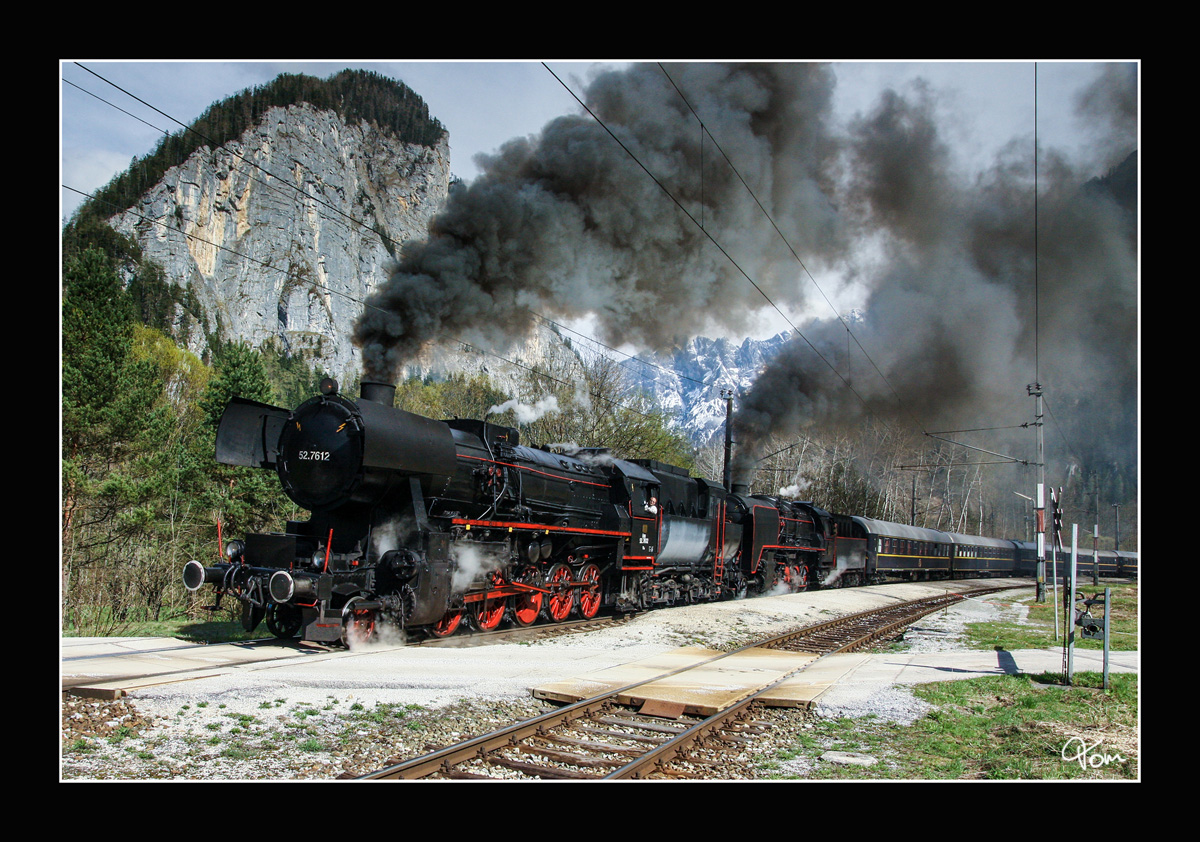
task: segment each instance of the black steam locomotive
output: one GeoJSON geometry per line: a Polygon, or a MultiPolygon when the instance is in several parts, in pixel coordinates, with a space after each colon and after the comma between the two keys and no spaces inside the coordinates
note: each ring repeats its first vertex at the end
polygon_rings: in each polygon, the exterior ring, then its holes
{"type": "Polygon", "coordinates": [[[394,386],[365,382],[358,402],[339,395],[336,382],[325,380],[318,395],[292,411],[235,397],[228,405],[218,428],[216,458],[220,463],[276,470],[287,496],[312,513],[310,521],[289,521],[283,533],[251,534],[222,548],[227,561],[207,567],[193,560],[184,567],[184,585],[193,592],[212,584],[218,604],[227,593],[241,602],[243,626],[252,631],[264,620],[273,635],[323,642],[370,638],[385,626],[446,637],[465,623],[479,630],[597,615],[602,609],[623,612],[773,592],[870,583],[896,577],[915,579],[962,575],[1012,575],[1017,568],[1017,543],[943,533],[826,512],[815,505],[734,491],[653,460],[619,460],[597,448],[567,454],[522,446],[516,429],[474,420],[435,421],[394,407],[394,386]]]}

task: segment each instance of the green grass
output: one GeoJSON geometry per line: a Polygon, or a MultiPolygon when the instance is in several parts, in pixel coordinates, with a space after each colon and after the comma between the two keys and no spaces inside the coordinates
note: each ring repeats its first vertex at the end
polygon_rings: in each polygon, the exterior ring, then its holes
{"type": "MultiPolygon", "coordinates": [[[[1000,623],[974,624],[968,627],[966,641],[969,648],[1014,650],[1021,649],[1061,648],[1067,629],[1061,606],[1055,606],[1052,586],[1046,585],[1046,603],[1037,603],[1032,596],[1021,601],[1029,609],[1026,624],[1000,623]],[[1055,607],[1058,613],[1058,639],[1055,638],[1055,607]]],[[[1113,601],[1110,634],[1110,650],[1115,651],[1134,651],[1138,649],[1138,584],[1109,584],[1113,601]]],[[[1079,649],[1103,650],[1103,640],[1083,639],[1077,632],[1074,645],[1079,649]]],[[[1103,583],[1100,588],[1089,586],[1077,589],[1089,599],[1098,593],[1103,596],[1103,583]]],[[[1103,619],[1103,609],[1094,605],[1090,613],[1099,619],[1103,619]]]]}
{"type": "MultiPolygon", "coordinates": [[[[264,623],[253,632],[247,634],[239,620],[197,620],[185,618],[175,618],[166,620],[122,623],[103,633],[106,637],[169,637],[194,642],[217,643],[271,637],[264,623]]],[[[62,629],[62,637],[80,636],[74,627],[67,626],[62,629]]]]}
{"type": "MultiPolygon", "coordinates": [[[[423,706],[416,704],[405,704],[377,702],[373,708],[369,710],[365,709],[361,704],[356,703],[351,706],[349,717],[354,720],[367,721],[379,724],[394,724],[398,720],[406,720],[411,713],[416,713],[426,710],[423,706]]],[[[405,723],[410,726],[413,723],[405,723]]]]}
{"type": "Polygon", "coordinates": [[[1071,688],[1058,685],[1059,676],[1001,676],[917,686],[914,694],[936,707],[911,725],[882,722],[871,716],[863,719],[815,719],[791,747],[763,764],[770,777],[818,780],[1133,780],[1138,778],[1137,740],[1138,680],[1134,674],[1110,675],[1110,692],[1098,691],[1101,677],[1098,673],[1081,673],[1071,688]],[[828,751],[854,752],[871,756],[878,762],[870,766],[842,766],[820,759],[828,751]],[[802,760],[805,771],[797,773],[793,764],[802,760]]]}
{"type": "MultiPolygon", "coordinates": [[[[1139,683],[1137,674],[1110,673],[1109,690],[1103,690],[1101,673],[1075,672],[1071,686],[1064,686],[1061,674],[1009,675],[917,685],[912,693],[934,708],[909,726],[872,718],[844,719],[809,718],[789,748],[759,762],[765,775],[783,779],[840,780],[1138,780],[1139,683]],[[820,757],[828,751],[852,752],[875,758],[870,766],[838,765],[820,757]]],[[[982,623],[967,626],[967,638],[972,649],[1062,649],[1062,621],[1055,641],[1052,591],[1048,588],[1046,604],[1021,599],[1030,608],[1026,621],[982,623]]],[[[1137,649],[1137,585],[1113,585],[1112,649],[1137,649]]],[[[1102,648],[1102,642],[1075,637],[1079,648],[1102,648]]]]}

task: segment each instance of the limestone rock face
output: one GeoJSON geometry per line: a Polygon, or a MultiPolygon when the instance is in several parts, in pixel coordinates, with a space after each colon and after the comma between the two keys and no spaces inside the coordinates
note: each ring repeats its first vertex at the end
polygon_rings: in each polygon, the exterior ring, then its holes
{"type": "MultiPolygon", "coordinates": [[[[350,341],[353,325],[373,288],[386,279],[404,240],[425,238],[429,221],[445,201],[450,179],[448,138],[433,148],[400,141],[366,122],[347,126],[337,114],[303,103],[269,110],[256,127],[218,149],[200,148],[144,195],[140,204],[109,220],[118,231],[134,236],[149,258],[161,264],[172,282],[192,289],[204,313],[208,331],[224,339],[245,341],[256,348],[271,343],[319,362],[318,367],[346,382],[362,371],[360,355],[350,341]]],[[[207,343],[205,330],[182,324],[190,351],[202,354],[207,343]]]]}

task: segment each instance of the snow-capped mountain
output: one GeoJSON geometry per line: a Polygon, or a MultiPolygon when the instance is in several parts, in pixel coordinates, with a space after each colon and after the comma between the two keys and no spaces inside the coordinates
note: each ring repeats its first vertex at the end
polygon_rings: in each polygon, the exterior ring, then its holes
{"type": "Polygon", "coordinates": [[[731,389],[735,395],[749,387],[762,369],[790,339],[792,333],[785,331],[766,340],[745,339],[739,345],[723,338],[696,337],[669,355],[639,355],[641,374],[636,380],[638,386],[653,395],[661,408],[674,416],[695,444],[704,444],[723,433],[727,405],[721,393],[731,389]]]}

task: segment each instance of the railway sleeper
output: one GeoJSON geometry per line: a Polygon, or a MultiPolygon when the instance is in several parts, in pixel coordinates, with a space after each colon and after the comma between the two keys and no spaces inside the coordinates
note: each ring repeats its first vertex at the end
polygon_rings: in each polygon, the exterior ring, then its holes
{"type": "Polygon", "coordinates": [[[668,741],[669,737],[614,731],[610,729],[593,726],[576,724],[571,727],[577,731],[606,737],[612,739],[621,739],[658,745],[668,741]]]}
{"type": "Polygon", "coordinates": [[[533,745],[519,744],[511,748],[521,753],[541,756],[553,761],[574,766],[595,767],[619,767],[625,765],[625,761],[570,752],[560,751],[542,745],[533,745]]]}
{"type": "Polygon", "coordinates": [[[603,724],[632,727],[642,729],[653,732],[677,735],[685,731],[686,727],[672,725],[665,723],[649,722],[631,717],[622,716],[618,714],[597,717],[593,717],[591,721],[603,724]]]}
{"type": "Polygon", "coordinates": [[[639,756],[643,753],[640,749],[612,744],[557,735],[539,735],[539,739],[560,744],[596,751],[633,756],[639,756]]]}
{"type": "Polygon", "coordinates": [[[509,759],[501,756],[489,755],[483,762],[523,773],[536,777],[550,779],[601,779],[605,775],[592,773],[581,770],[551,767],[509,759]]]}

